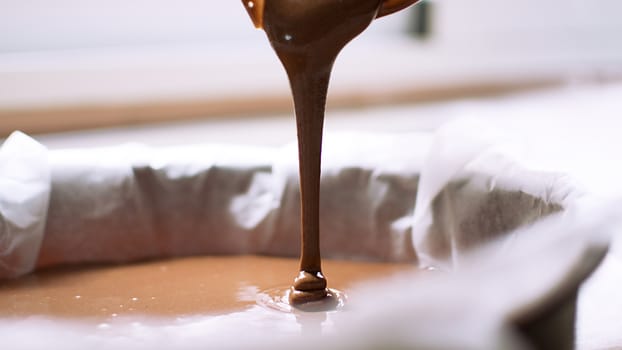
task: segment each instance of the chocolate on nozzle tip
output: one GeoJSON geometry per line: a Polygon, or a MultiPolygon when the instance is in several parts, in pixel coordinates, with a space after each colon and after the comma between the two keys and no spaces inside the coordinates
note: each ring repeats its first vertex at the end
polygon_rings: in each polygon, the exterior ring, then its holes
{"type": "Polygon", "coordinates": [[[241,0],[250,17],[254,25],[257,29],[261,29],[263,26],[263,14],[264,10],[265,0],[241,0]]]}
{"type": "Polygon", "coordinates": [[[384,0],[379,10],[376,19],[402,10],[420,1],[421,0],[384,0]]]}

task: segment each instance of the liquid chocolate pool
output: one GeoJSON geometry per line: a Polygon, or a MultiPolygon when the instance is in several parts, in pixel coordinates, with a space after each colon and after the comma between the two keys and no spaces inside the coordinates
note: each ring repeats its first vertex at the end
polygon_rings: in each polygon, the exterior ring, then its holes
{"type": "Polygon", "coordinates": [[[321,268],[319,221],[319,202],[322,137],[325,107],[331,71],[336,58],[345,45],[365,30],[375,18],[400,10],[418,1],[416,0],[269,0],[254,1],[242,0],[256,26],[264,29],[272,46],[287,72],[293,96],[297,125],[299,152],[299,167],[302,219],[300,273],[295,279],[289,295],[291,305],[299,305],[322,300],[331,295],[321,268]]]}
{"type": "MultiPolygon", "coordinates": [[[[280,287],[289,283],[287,277],[296,264],[295,259],[247,256],[235,257],[196,257],[125,265],[87,266],[60,268],[39,272],[0,284],[0,318],[15,317],[44,316],[68,318],[91,319],[99,323],[110,319],[142,316],[171,317],[198,315],[213,315],[241,311],[253,307],[263,291],[274,289],[282,291],[280,287]]],[[[359,282],[404,271],[412,271],[412,265],[402,264],[361,263],[325,260],[326,269],[335,277],[335,285],[340,288],[347,288],[359,282]]]]}

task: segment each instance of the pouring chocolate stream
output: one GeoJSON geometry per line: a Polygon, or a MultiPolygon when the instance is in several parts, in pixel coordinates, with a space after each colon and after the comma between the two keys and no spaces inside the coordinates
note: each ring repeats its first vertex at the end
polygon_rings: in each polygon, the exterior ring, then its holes
{"type": "Polygon", "coordinates": [[[326,299],[330,294],[326,279],[322,273],[320,249],[319,215],[322,138],[326,99],[332,68],[336,58],[345,45],[365,30],[375,18],[381,17],[403,9],[420,0],[241,0],[255,25],[265,31],[272,46],[287,72],[293,96],[296,118],[298,138],[302,221],[301,242],[300,273],[295,279],[289,295],[289,300],[292,305],[297,306],[326,299]]]}

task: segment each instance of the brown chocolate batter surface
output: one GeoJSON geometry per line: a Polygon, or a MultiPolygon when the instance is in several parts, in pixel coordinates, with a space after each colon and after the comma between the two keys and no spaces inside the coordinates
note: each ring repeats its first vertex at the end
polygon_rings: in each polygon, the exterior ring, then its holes
{"type": "MultiPolygon", "coordinates": [[[[0,282],[0,317],[20,317],[36,315],[71,318],[106,319],[138,315],[157,316],[178,316],[220,314],[244,310],[255,305],[258,293],[271,288],[285,288],[291,281],[291,271],[296,268],[297,261],[293,259],[250,256],[236,257],[199,257],[150,262],[128,265],[61,268],[39,272],[16,280],[0,282]]],[[[336,288],[345,289],[359,282],[413,269],[413,265],[376,263],[364,263],[324,260],[325,269],[334,277],[333,284],[336,288]]]]}

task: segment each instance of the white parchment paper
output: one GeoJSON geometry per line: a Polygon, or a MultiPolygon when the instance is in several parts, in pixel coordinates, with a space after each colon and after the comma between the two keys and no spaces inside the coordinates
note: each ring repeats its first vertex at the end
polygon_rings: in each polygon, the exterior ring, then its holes
{"type": "MultiPolygon", "coordinates": [[[[356,347],[362,344],[392,344],[409,347],[425,346],[487,348],[528,346],[517,327],[557,302],[558,296],[576,292],[583,280],[597,267],[607,250],[611,228],[618,225],[613,204],[585,194],[568,175],[538,170],[521,161],[519,145],[470,121],[450,124],[435,133],[373,134],[351,133],[326,136],[321,184],[322,250],[324,257],[380,261],[399,261],[443,271],[431,278],[407,276],[378,287],[367,287],[354,321],[344,314],[346,329],[338,336],[324,339],[326,346],[356,347]],[[392,300],[379,310],[374,299],[392,300]],[[373,330],[360,339],[353,336],[363,329],[373,330]],[[452,337],[434,336],[441,327],[452,337]]],[[[24,134],[16,133],[0,149],[0,242],[2,248],[0,278],[15,277],[42,267],[66,264],[128,262],[142,259],[203,254],[262,254],[297,257],[299,246],[299,195],[295,143],[278,148],[206,144],[178,147],[152,148],[137,144],[103,148],[48,151],[24,134]]],[[[251,343],[268,347],[288,346],[263,337],[259,331],[251,343]]],[[[223,345],[221,337],[203,338],[203,344],[223,345]]],[[[197,324],[186,324],[175,330],[194,332],[197,324]]],[[[229,338],[228,346],[240,345],[229,338]]],[[[156,332],[153,327],[141,331],[156,332]]]]}

